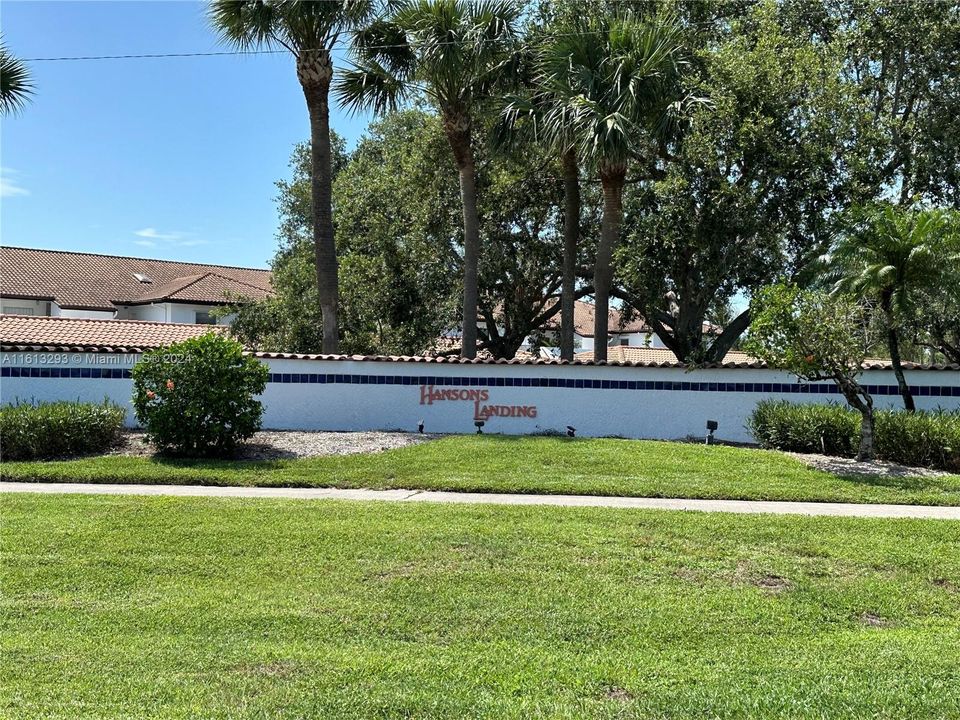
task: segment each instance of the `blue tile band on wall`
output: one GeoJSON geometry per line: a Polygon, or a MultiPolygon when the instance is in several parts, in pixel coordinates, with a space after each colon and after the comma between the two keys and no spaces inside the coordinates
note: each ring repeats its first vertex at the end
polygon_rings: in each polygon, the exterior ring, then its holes
{"type": "Polygon", "coordinates": [[[36,366],[26,367],[0,367],[0,377],[23,378],[73,378],[96,379],[132,379],[131,370],[127,368],[94,368],[86,367],[80,368],[36,366]]]}
{"type": "MultiPolygon", "coordinates": [[[[624,380],[523,377],[489,377],[404,376],[304,373],[270,373],[269,382],[279,384],[354,384],[419,386],[424,385],[470,387],[531,387],[659,391],[817,394],[838,395],[839,391],[834,384],[782,383],[702,382],[650,380],[624,380]]],[[[131,379],[130,368],[30,367],[0,367],[0,377],[29,378],[131,379]]],[[[960,384],[949,386],[917,386],[912,389],[917,397],[960,397],[960,384]]],[[[899,395],[897,385],[879,385],[867,384],[866,389],[872,395],[899,395]]]]}

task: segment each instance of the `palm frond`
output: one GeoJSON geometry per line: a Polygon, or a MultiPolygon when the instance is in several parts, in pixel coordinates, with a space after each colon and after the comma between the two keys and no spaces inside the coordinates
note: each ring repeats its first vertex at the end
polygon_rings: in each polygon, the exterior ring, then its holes
{"type": "Polygon", "coordinates": [[[861,297],[875,299],[885,295],[896,310],[905,311],[912,306],[916,292],[925,288],[937,288],[955,281],[950,279],[957,274],[952,268],[960,267],[960,254],[950,249],[958,234],[953,228],[955,213],[946,210],[901,208],[887,203],[854,209],[849,226],[836,243],[831,256],[830,276],[836,279],[836,288],[845,288],[861,297]]]}
{"type": "Polygon", "coordinates": [[[554,139],[574,137],[582,160],[587,167],[605,164],[625,165],[632,156],[643,154],[658,140],[676,131],[686,110],[693,106],[693,99],[686,100],[680,91],[679,76],[682,67],[680,26],[673,18],[642,19],[628,11],[619,14],[598,16],[573,22],[564,34],[556,34],[541,56],[540,86],[554,98],[557,108],[548,114],[554,139]]]}
{"type": "Polygon", "coordinates": [[[325,0],[321,2],[310,0],[212,0],[207,9],[208,21],[224,43],[246,50],[280,45],[295,53],[317,50],[331,50],[341,33],[359,26],[371,17],[374,7],[372,0],[325,0]]]}
{"type": "Polygon", "coordinates": [[[298,51],[319,49],[332,50],[341,33],[347,30],[360,26],[373,15],[373,3],[369,0],[327,0],[320,2],[313,0],[276,0],[275,5],[285,42],[298,51]]]}
{"type": "Polygon", "coordinates": [[[502,149],[516,149],[528,141],[535,143],[540,140],[540,124],[541,114],[534,96],[509,95],[504,98],[504,103],[491,134],[491,140],[494,147],[502,149]]]}
{"type": "Polygon", "coordinates": [[[29,72],[25,64],[10,53],[4,45],[0,44],[0,114],[7,115],[20,112],[34,91],[34,86],[30,78],[29,72]]]}
{"type": "Polygon", "coordinates": [[[409,85],[374,60],[369,60],[361,64],[354,64],[352,69],[343,72],[334,87],[334,93],[339,103],[353,113],[368,109],[379,115],[396,110],[407,95],[409,85]]]}
{"type": "Polygon", "coordinates": [[[345,75],[338,89],[338,95],[353,108],[369,107],[378,112],[389,110],[407,94],[404,88],[414,82],[419,83],[444,112],[460,113],[471,107],[475,98],[482,97],[502,79],[504,71],[515,58],[512,45],[518,13],[514,3],[501,0],[481,0],[475,3],[464,0],[398,0],[390,4],[392,13],[388,19],[375,22],[365,29],[354,34],[353,54],[357,66],[345,75]]]}
{"type": "Polygon", "coordinates": [[[274,33],[278,30],[279,20],[276,4],[265,0],[214,0],[207,6],[207,20],[223,42],[243,50],[255,49],[271,45],[274,40],[274,33]]]}
{"type": "Polygon", "coordinates": [[[362,61],[375,61],[399,78],[408,77],[412,72],[415,62],[415,57],[404,28],[394,22],[378,19],[353,33],[352,48],[355,56],[362,61]]]}

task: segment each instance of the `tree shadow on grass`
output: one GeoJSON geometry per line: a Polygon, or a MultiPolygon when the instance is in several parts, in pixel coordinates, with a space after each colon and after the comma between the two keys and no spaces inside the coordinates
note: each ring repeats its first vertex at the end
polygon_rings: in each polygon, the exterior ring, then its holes
{"type": "MultiPolygon", "coordinates": [[[[207,457],[202,458],[167,455],[157,453],[144,459],[153,464],[171,468],[214,470],[234,472],[252,470],[278,470],[286,467],[286,458],[281,458],[268,460],[260,459],[247,459],[207,457]]],[[[296,456],[290,453],[290,459],[296,456]]]]}
{"type": "Polygon", "coordinates": [[[239,469],[280,467],[279,461],[296,459],[300,456],[295,452],[277,447],[268,443],[243,443],[232,453],[224,455],[198,456],[190,456],[157,450],[142,456],[152,462],[182,467],[209,467],[219,469],[239,469]]]}
{"type": "Polygon", "coordinates": [[[891,474],[887,475],[870,475],[859,473],[844,473],[842,471],[829,473],[840,480],[852,485],[876,487],[904,491],[941,493],[948,496],[954,496],[960,505],[960,480],[955,476],[924,476],[891,474]]]}

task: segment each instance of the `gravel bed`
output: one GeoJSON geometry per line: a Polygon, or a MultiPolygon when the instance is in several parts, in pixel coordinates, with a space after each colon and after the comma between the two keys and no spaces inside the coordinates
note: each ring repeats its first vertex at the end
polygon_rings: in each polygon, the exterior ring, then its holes
{"type": "MultiPolygon", "coordinates": [[[[396,432],[313,432],[291,431],[261,431],[241,446],[236,458],[247,460],[265,460],[303,458],[322,456],[373,453],[417,444],[435,439],[437,435],[396,432]]],[[[153,446],[146,444],[144,433],[130,432],[125,434],[122,442],[110,454],[133,456],[152,456],[155,452],[153,446]]]]}
{"type": "Polygon", "coordinates": [[[846,458],[816,454],[808,454],[788,452],[786,454],[798,459],[810,467],[840,476],[853,477],[877,477],[892,478],[915,477],[933,478],[946,476],[952,474],[944,471],[927,468],[906,466],[880,460],[867,462],[846,458]]]}

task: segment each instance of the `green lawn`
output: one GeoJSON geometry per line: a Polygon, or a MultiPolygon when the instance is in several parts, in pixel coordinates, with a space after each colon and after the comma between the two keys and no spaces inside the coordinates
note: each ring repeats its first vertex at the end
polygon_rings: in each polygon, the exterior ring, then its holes
{"type": "Polygon", "coordinates": [[[831,501],[960,505],[960,475],[937,478],[843,478],[812,470],[782,453],[741,448],[647,441],[491,436],[457,436],[380,454],[267,462],[181,461],[111,456],[60,462],[0,463],[0,477],[4,480],[289,486],[319,486],[556,493],[672,497],[831,501]]]}
{"type": "Polygon", "coordinates": [[[0,500],[0,589],[0,716],[23,718],[566,718],[960,718],[960,522],[841,519],[587,509],[91,496],[1,495],[0,500]]]}

